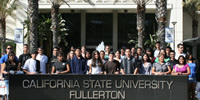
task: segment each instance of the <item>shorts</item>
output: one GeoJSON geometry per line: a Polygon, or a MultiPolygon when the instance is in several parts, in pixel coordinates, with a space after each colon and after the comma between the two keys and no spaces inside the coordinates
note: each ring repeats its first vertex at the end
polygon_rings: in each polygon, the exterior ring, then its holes
{"type": "Polygon", "coordinates": [[[189,78],[189,83],[197,83],[196,78],[189,78]]]}

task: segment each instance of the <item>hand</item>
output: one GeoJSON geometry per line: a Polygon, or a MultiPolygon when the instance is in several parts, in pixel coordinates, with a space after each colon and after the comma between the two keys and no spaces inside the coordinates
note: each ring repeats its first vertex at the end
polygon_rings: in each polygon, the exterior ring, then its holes
{"type": "Polygon", "coordinates": [[[36,72],[32,72],[32,73],[29,74],[31,75],[38,74],[36,72]]]}

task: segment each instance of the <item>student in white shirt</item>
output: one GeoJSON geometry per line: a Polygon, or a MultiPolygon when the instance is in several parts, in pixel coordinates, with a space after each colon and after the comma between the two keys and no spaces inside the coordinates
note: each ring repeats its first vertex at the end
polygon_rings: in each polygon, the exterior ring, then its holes
{"type": "Polygon", "coordinates": [[[183,53],[184,48],[183,44],[180,43],[177,45],[178,51],[176,54],[175,59],[179,59],[177,58],[182,55],[185,57],[186,55],[187,54],[183,53]]]}
{"type": "Polygon", "coordinates": [[[31,52],[31,57],[33,57],[28,59],[28,61],[27,59],[23,67],[23,71],[27,74],[31,74],[29,75],[33,74],[37,74],[40,73],[40,63],[37,59],[36,61],[37,52],[35,51],[36,52],[31,52]]]}
{"type": "Polygon", "coordinates": [[[44,52],[43,48],[39,47],[41,48],[38,48],[38,54],[36,58],[36,59],[40,61],[40,70],[42,74],[44,74],[48,73],[48,70],[50,69],[47,68],[48,58],[46,55],[44,55],[43,51],[44,52]]]}
{"type": "Polygon", "coordinates": [[[158,42],[160,41],[156,42],[156,50],[154,52],[154,57],[156,57],[157,58],[159,54],[160,50],[160,42],[158,42]]]}

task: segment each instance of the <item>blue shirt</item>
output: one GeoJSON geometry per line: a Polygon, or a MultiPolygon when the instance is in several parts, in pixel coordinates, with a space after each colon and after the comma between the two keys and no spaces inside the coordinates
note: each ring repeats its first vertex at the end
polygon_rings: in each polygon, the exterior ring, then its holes
{"type": "Polygon", "coordinates": [[[71,72],[75,74],[86,74],[88,68],[87,67],[87,60],[85,59],[81,56],[79,60],[77,57],[78,56],[74,56],[71,61],[71,72]]]}
{"type": "Polygon", "coordinates": [[[188,64],[190,68],[191,74],[190,73],[189,78],[196,78],[196,64],[194,63],[188,63],[188,64]]]}
{"type": "MultiPolygon", "coordinates": [[[[8,57],[8,55],[6,54],[2,56],[0,60],[0,64],[2,64],[7,61],[8,57]]],[[[18,61],[18,59],[15,55],[15,60],[18,61]]]]}

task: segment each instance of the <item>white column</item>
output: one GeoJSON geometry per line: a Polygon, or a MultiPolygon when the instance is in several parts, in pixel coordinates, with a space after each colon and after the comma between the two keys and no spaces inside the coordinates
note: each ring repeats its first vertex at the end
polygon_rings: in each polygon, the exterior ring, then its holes
{"type": "Polygon", "coordinates": [[[116,51],[118,48],[118,14],[116,10],[114,10],[113,13],[113,51],[116,51]]]}
{"type": "MultiPolygon", "coordinates": [[[[173,24],[170,22],[177,22],[175,26],[175,50],[177,53],[177,44],[181,43],[182,40],[183,42],[183,13],[182,0],[171,0],[171,2],[173,5],[172,10],[171,8],[171,13],[168,13],[168,17],[170,17],[170,19],[169,23],[170,27],[173,27],[173,24]]],[[[171,43],[171,47],[173,47],[173,43],[171,43]]]]}
{"type": "MultiPolygon", "coordinates": [[[[24,20],[27,20],[27,15],[26,11],[27,13],[28,4],[27,0],[21,0],[23,1],[19,1],[19,2],[21,6],[17,8],[19,9],[16,10],[16,28],[20,28],[23,29],[23,26],[21,22],[24,22],[24,20]]],[[[16,56],[19,57],[19,55],[23,54],[23,43],[17,43],[16,46],[16,56]]],[[[24,29],[24,35],[27,31],[26,30],[28,29],[24,29]]],[[[27,41],[24,42],[27,43],[27,41]]]]}
{"type": "Polygon", "coordinates": [[[86,15],[85,11],[81,11],[81,46],[85,46],[86,44],[86,15]]]}

